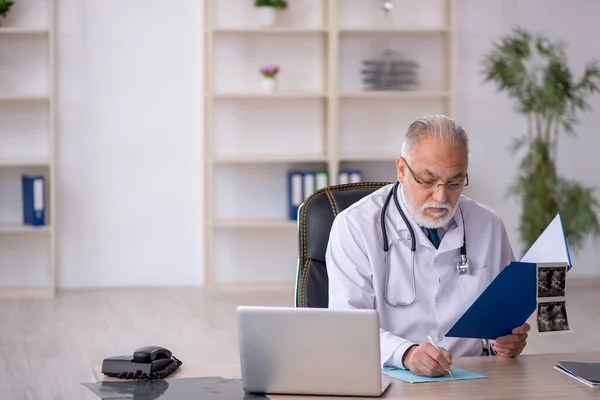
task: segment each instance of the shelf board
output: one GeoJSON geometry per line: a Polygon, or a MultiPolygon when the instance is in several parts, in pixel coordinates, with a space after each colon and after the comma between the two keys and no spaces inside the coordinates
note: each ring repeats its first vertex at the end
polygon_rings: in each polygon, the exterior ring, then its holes
{"type": "Polygon", "coordinates": [[[340,162],[351,161],[379,162],[394,162],[399,155],[383,154],[351,154],[347,155],[339,155],[340,162]]]}
{"type": "Polygon", "coordinates": [[[263,219],[245,220],[229,219],[227,220],[214,220],[212,224],[215,228],[226,229],[254,229],[258,228],[267,229],[286,229],[293,230],[297,229],[297,221],[282,219],[263,219]]]}
{"type": "Polygon", "coordinates": [[[326,156],[317,154],[310,155],[310,154],[305,155],[275,154],[269,155],[217,155],[213,156],[214,163],[223,164],[261,164],[284,163],[292,162],[296,163],[309,162],[324,162],[327,160],[326,156]]]}
{"type": "Polygon", "coordinates": [[[0,224],[0,234],[5,233],[47,233],[51,232],[52,228],[48,225],[40,226],[33,226],[21,224],[0,224]]]}
{"type": "Polygon", "coordinates": [[[256,92],[232,92],[230,93],[214,93],[213,96],[214,98],[223,99],[266,99],[270,98],[277,99],[316,99],[325,97],[326,94],[323,92],[282,92],[266,93],[256,92]]]}
{"type": "Polygon", "coordinates": [[[268,282],[228,283],[214,282],[206,288],[207,290],[214,295],[220,294],[243,293],[289,293],[292,300],[295,290],[295,283],[291,282],[268,282]]]}
{"type": "Polygon", "coordinates": [[[37,288],[0,288],[0,298],[52,298],[55,294],[55,289],[52,287],[45,287],[37,288]]]}
{"type": "Polygon", "coordinates": [[[416,90],[394,91],[388,91],[382,90],[380,91],[360,91],[340,92],[339,94],[340,98],[446,98],[450,96],[450,91],[426,91],[416,90]]]}
{"type": "Polygon", "coordinates": [[[0,103],[3,102],[45,102],[49,101],[49,97],[44,95],[0,95],[0,103]]]}
{"type": "Polygon", "coordinates": [[[340,28],[339,31],[342,35],[347,33],[352,34],[364,33],[377,34],[401,34],[408,35],[437,34],[441,34],[450,32],[450,28],[446,27],[432,28],[389,28],[367,27],[358,27],[354,28],[340,28]]]}
{"type": "Polygon", "coordinates": [[[219,27],[215,28],[212,28],[212,32],[216,33],[235,34],[281,34],[285,33],[296,34],[315,34],[326,33],[328,30],[325,28],[297,27],[273,27],[269,28],[251,27],[247,28],[231,27],[219,27]]]}
{"type": "Polygon", "coordinates": [[[47,158],[43,158],[35,159],[37,158],[27,159],[0,159],[0,167],[27,167],[46,166],[50,166],[50,162],[47,158]]]}
{"type": "Polygon", "coordinates": [[[45,35],[49,33],[49,29],[39,29],[12,27],[0,27],[0,34],[10,34],[33,35],[45,35]]]}

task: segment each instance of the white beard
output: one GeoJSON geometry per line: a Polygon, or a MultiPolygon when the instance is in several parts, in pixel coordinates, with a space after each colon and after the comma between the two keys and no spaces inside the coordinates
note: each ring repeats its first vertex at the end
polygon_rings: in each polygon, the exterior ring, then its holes
{"type": "Polygon", "coordinates": [[[436,229],[445,226],[454,216],[459,202],[453,208],[450,203],[440,203],[432,200],[425,203],[420,208],[416,205],[408,186],[403,184],[402,189],[407,205],[408,210],[415,221],[418,225],[427,228],[436,229]],[[442,208],[448,210],[448,212],[442,214],[438,217],[429,217],[425,215],[425,210],[430,207],[437,208],[442,208]]]}

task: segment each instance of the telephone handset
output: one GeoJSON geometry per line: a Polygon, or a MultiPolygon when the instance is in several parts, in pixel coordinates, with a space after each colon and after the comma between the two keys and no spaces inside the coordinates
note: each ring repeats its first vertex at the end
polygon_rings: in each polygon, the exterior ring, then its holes
{"type": "Polygon", "coordinates": [[[104,359],[102,366],[102,373],[108,376],[123,379],[140,379],[144,380],[155,379],[162,379],[174,372],[182,365],[181,361],[172,355],[171,351],[162,347],[154,346],[145,346],[134,351],[133,355],[117,356],[104,359]]]}

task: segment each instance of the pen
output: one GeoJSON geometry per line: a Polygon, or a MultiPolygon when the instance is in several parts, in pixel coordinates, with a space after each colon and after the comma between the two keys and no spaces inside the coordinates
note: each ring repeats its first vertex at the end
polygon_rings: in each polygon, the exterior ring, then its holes
{"type": "MultiPolygon", "coordinates": [[[[429,341],[437,350],[441,352],[440,348],[439,347],[431,335],[429,335],[427,336],[429,341]]],[[[452,378],[454,378],[454,376],[450,368],[449,373],[452,378]]]]}

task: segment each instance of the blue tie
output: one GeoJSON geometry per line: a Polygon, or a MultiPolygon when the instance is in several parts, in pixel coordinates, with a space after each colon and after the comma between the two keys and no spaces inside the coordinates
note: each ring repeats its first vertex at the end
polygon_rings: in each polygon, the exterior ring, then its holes
{"type": "Polygon", "coordinates": [[[430,240],[437,250],[439,247],[441,241],[436,229],[428,228],[426,228],[428,235],[429,240],[430,240]]]}

